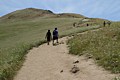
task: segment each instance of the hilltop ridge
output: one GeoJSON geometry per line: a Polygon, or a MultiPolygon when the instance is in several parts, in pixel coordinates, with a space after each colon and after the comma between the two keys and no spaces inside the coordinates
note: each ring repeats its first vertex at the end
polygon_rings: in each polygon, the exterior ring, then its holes
{"type": "Polygon", "coordinates": [[[0,18],[2,20],[6,20],[19,19],[30,19],[42,17],[55,18],[71,18],[69,17],[76,18],[84,18],[84,16],[79,14],[71,13],[64,13],[56,14],[51,11],[52,10],[47,10],[32,8],[27,8],[25,9],[17,10],[13,12],[7,14],[1,17],[0,18]]]}
{"type": "Polygon", "coordinates": [[[54,13],[53,12],[49,10],[45,10],[32,8],[25,8],[27,9],[17,10],[15,11],[5,15],[0,18],[3,19],[28,19],[33,18],[40,17],[48,15],[54,15],[54,13]]]}

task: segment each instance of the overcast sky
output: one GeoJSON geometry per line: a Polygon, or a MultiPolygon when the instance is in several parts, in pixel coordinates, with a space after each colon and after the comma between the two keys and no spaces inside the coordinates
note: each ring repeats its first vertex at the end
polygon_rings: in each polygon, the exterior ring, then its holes
{"type": "Polygon", "coordinates": [[[102,18],[111,20],[120,21],[120,0],[0,0],[0,16],[2,16],[13,11],[26,8],[32,8],[30,7],[34,8],[45,9],[53,11],[55,13],[76,13],[81,14],[85,16],[90,17],[102,18]]]}

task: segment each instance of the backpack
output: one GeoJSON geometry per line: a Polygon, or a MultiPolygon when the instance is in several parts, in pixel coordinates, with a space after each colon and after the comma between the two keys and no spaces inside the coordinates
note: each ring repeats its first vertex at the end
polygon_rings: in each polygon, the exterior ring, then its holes
{"type": "Polygon", "coordinates": [[[54,30],[53,32],[53,36],[57,36],[58,35],[58,31],[54,30]]]}

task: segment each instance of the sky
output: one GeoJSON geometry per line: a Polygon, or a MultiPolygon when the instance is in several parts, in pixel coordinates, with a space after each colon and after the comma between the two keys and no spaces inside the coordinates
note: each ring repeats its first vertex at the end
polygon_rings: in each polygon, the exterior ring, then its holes
{"type": "Polygon", "coordinates": [[[120,21],[120,0],[0,0],[0,16],[2,16],[14,11],[17,10],[28,8],[35,8],[49,10],[53,11],[55,13],[74,13],[81,14],[88,17],[95,18],[101,18],[108,19],[114,21],[120,21]]]}

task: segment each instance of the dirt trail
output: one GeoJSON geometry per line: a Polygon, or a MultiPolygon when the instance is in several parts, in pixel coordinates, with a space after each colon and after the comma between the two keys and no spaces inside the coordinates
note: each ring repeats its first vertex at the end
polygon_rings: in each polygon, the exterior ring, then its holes
{"type": "Polygon", "coordinates": [[[81,56],[75,56],[68,54],[68,49],[66,44],[67,38],[68,37],[63,37],[65,38],[61,38],[59,41],[63,43],[64,41],[64,44],[60,44],[56,46],[52,46],[52,42],[49,46],[46,44],[44,44],[40,46],[37,48],[33,48],[27,55],[26,60],[23,65],[23,66],[14,79],[15,80],[110,80],[116,76],[113,74],[111,74],[100,67],[99,67],[95,64],[93,60],[89,59],[89,60],[85,58],[87,57],[81,56]],[[80,62],[75,64],[78,68],[81,70],[74,74],[70,72],[71,68],[74,66],[73,62],[75,61],[77,60],[80,62]],[[63,72],[61,71],[62,69],[63,71],[63,72]]]}

